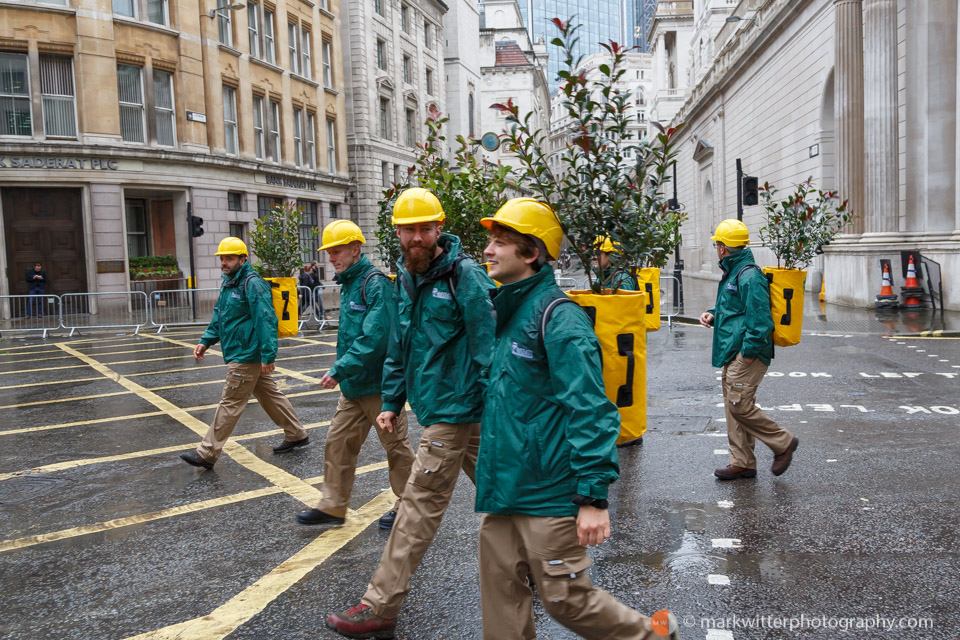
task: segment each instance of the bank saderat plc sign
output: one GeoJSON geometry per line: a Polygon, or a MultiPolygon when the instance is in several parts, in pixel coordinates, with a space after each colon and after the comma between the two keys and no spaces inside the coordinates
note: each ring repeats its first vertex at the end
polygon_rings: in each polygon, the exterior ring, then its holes
{"type": "Polygon", "coordinates": [[[35,156],[0,156],[0,169],[14,168],[31,169],[65,169],[88,170],[107,170],[114,171],[119,170],[118,160],[105,158],[91,158],[60,156],[39,157],[35,156]]]}

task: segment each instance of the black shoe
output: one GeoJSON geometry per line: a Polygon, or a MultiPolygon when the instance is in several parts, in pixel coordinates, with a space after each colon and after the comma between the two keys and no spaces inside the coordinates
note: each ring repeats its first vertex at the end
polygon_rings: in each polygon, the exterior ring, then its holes
{"type": "Polygon", "coordinates": [[[397,512],[395,510],[391,510],[379,518],[378,523],[380,529],[391,530],[395,522],[397,516],[397,512]]]}
{"type": "Polygon", "coordinates": [[[199,467],[209,470],[213,469],[214,463],[207,462],[195,451],[191,451],[180,454],[180,458],[192,466],[199,467]]]}
{"type": "Polygon", "coordinates": [[[311,509],[297,513],[295,518],[298,523],[304,525],[343,525],[346,519],[342,517],[336,517],[328,514],[317,509],[311,509]]]}
{"type": "Polygon", "coordinates": [[[309,436],[297,441],[285,441],[273,448],[273,453],[282,453],[298,447],[302,447],[309,444],[309,436]]]}

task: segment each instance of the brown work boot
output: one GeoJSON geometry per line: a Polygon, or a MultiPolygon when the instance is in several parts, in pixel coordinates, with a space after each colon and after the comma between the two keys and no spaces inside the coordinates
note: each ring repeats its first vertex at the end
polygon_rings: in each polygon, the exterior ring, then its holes
{"type": "Polygon", "coordinates": [[[752,478],[756,477],[756,469],[749,469],[740,467],[733,465],[728,465],[725,467],[716,469],[713,474],[721,480],[731,480],[743,478],[752,478]]]}
{"type": "Polygon", "coordinates": [[[794,452],[797,449],[799,441],[797,437],[794,437],[791,443],[785,452],[775,456],[771,469],[774,476],[779,476],[785,472],[790,466],[794,452]]]}
{"type": "Polygon", "coordinates": [[[346,637],[362,639],[393,639],[396,623],[396,618],[384,618],[377,616],[369,606],[361,603],[343,612],[330,615],[325,623],[327,627],[346,637]]]}

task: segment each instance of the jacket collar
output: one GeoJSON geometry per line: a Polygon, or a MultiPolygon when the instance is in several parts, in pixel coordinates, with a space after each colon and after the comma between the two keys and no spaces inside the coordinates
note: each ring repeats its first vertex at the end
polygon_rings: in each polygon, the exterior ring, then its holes
{"type": "Polygon", "coordinates": [[[554,286],[555,282],[552,266],[544,264],[537,273],[532,276],[516,282],[502,285],[490,293],[496,313],[496,329],[498,333],[522,305],[533,295],[554,286]]]}
{"type": "Polygon", "coordinates": [[[461,242],[458,236],[447,233],[441,233],[438,239],[438,245],[443,252],[432,261],[426,274],[415,279],[405,268],[402,257],[397,261],[398,277],[406,278],[409,282],[418,284],[438,280],[446,276],[455,266],[457,256],[462,253],[461,242]]]}
{"type": "Polygon", "coordinates": [[[224,287],[237,287],[246,277],[246,276],[254,272],[248,258],[247,262],[245,262],[233,277],[223,274],[221,276],[224,287]]]}
{"type": "Polygon", "coordinates": [[[732,272],[736,271],[742,266],[746,264],[755,263],[751,248],[746,248],[735,254],[729,255],[720,260],[720,266],[725,276],[732,272]]]}
{"type": "Polygon", "coordinates": [[[367,257],[361,253],[359,260],[353,265],[348,268],[341,273],[335,275],[334,279],[338,284],[345,285],[350,283],[355,280],[373,266],[367,257]]]}

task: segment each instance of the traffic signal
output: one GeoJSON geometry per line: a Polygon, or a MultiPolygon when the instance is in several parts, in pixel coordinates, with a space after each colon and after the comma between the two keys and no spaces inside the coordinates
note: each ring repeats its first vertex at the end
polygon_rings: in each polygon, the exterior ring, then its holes
{"type": "Polygon", "coordinates": [[[199,237],[204,234],[203,223],[203,218],[196,216],[190,215],[190,229],[191,237],[199,237]]]}
{"type": "Polygon", "coordinates": [[[742,198],[742,202],[743,206],[759,205],[758,190],[758,178],[751,176],[743,176],[743,182],[742,187],[743,191],[742,198]]]}

